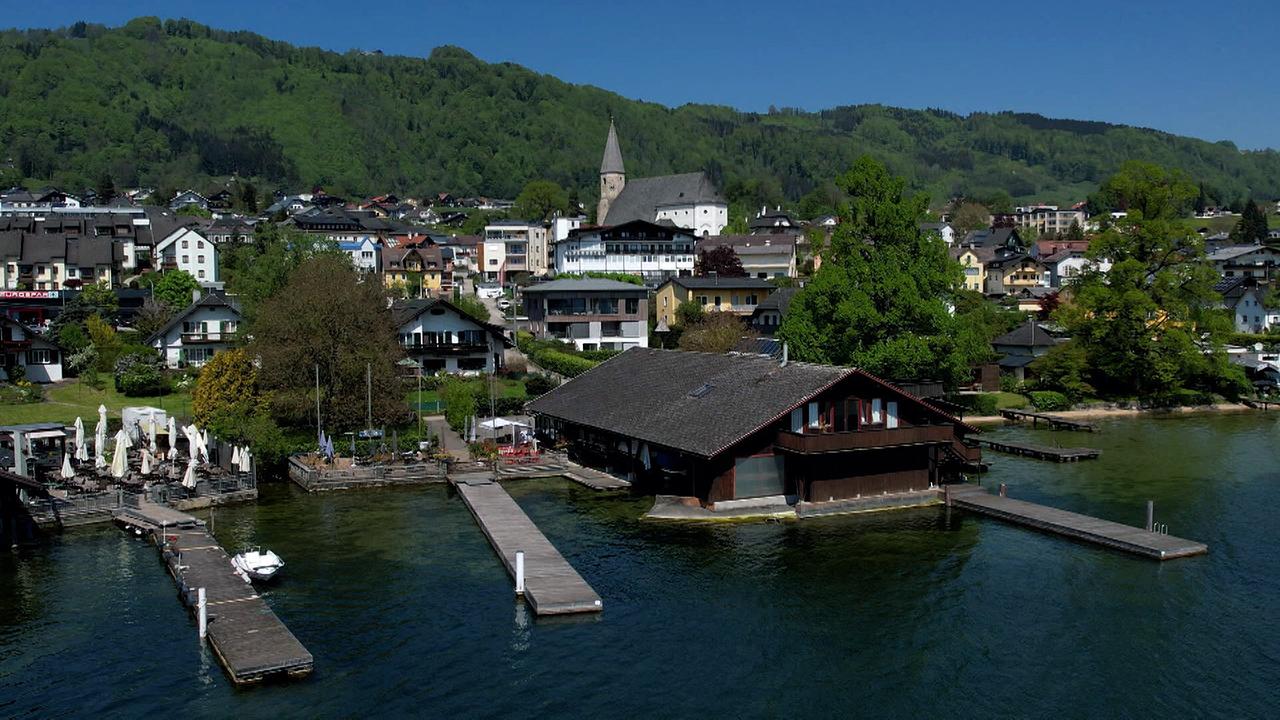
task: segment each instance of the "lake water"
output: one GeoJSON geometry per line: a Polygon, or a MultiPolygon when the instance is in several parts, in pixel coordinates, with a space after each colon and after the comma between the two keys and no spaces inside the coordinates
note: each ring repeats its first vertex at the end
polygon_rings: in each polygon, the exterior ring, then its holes
{"type": "Polygon", "coordinates": [[[111,527],[69,531],[40,547],[0,553],[0,717],[93,717],[250,718],[389,716],[651,718],[680,717],[1276,717],[1280,712],[1280,544],[1276,537],[1280,413],[1107,421],[1095,435],[999,429],[992,434],[1100,448],[1102,460],[1065,466],[998,455],[983,484],[1009,483],[1010,495],[1140,526],[1148,497],[1172,534],[1209,543],[1210,555],[1161,564],[938,508],[774,524],[673,525],[640,520],[651,501],[599,494],[563,481],[515,481],[507,485],[517,500],[605,601],[602,616],[536,621],[512,596],[510,580],[461,502],[444,487],[305,495],[284,484],[264,487],[260,504],[218,510],[215,535],[229,549],[260,542],[287,559],[286,576],[265,596],[315,658],[315,674],[304,680],[236,691],[200,641],[153,548],[111,527]]]}

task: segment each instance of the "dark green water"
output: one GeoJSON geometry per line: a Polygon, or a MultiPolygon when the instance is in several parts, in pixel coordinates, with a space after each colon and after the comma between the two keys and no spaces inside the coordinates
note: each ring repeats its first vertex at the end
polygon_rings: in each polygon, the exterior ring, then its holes
{"type": "Polygon", "coordinates": [[[507,576],[459,499],[442,487],[307,496],[282,485],[266,488],[260,505],[219,510],[215,534],[230,549],[256,541],[284,555],[288,573],[267,599],[317,660],[311,679],[236,691],[205,650],[152,548],[112,528],[68,532],[40,548],[0,554],[0,717],[137,717],[206,718],[410,716],[433,717],[1033,717],[1076,718],[1275,717],[1280,696],[1280,542],[1276,538],[1280,414],[1108,421],[1097,435],[1000,430],[994,434],[1101,447],[1103,460],[1061,466],[1000,456],[984,483],[1008,482],[1013,496],[1141,525],[1149,497],[1172,533],[1209,543],[1209,556],[1159,564],[970,516],[929,509],[780,524],[666,525],[638,520],[649,501],[603,496],[560,480],[509,483],[518,501],[604,599],[606,610],[599,618],[535,622],[513,598],[507,576]]]}

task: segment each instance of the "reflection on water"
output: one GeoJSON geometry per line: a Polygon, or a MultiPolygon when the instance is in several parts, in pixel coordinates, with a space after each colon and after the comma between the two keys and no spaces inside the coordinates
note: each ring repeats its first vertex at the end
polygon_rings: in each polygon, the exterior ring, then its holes
{"type": "Polygon", "coordinates": [[[781,523],[669,524],[640,520],[650,501],[603,494],[560,481],[517,481],[508,485],[514,497],[604,599],[604,614],[578,619],[535,619],[460,501],[443,487],[306,495],[284,485],[265,487],[259,505],[217,509],[215,535],[231,551],[258,544],[278,551],[288,563],[283,577],[263,595],[317,659],[313,678],[236,692],[200,641],[153,549],[109,527],[68,532],[40,548],[0,554],[0,716],[338,717],[372,714],[447,717],[766,717],[827,716],[1094,717],[1273,716],[1280,630],[1274,511],[1277,415],[1109,421],[1094,435],[1003,428],[997,434],[1102,448],[1100,461],[1058,465],[1000,455],[984,484],[1008,483],[1010,495],[1140,525],[1148,498],[1173,533],[1209,543],[1208,557],[1160,564],[937,508],[781,523]]]}

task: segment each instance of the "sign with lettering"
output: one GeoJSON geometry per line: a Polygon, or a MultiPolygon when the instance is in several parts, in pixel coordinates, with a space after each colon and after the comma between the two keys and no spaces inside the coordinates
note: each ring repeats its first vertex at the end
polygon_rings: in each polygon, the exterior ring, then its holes
{"type": "Polygon", "coordinates": [[[56,299],[60,297],[59,291],[28,291],[4,290],[0,292],[0,299],[56,299]]]}

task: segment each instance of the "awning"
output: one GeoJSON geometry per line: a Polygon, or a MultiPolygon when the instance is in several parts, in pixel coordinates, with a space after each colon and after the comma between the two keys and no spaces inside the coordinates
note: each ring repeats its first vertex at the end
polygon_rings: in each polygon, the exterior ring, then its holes
{"type": "Polygon", "coordinates": [[[479,427],[486,430],[499,429],[503,429],[509,427],[515,427],[526,428],[531,427],[527,424],[502,418],[493,418],[493,419],[480,422],[479,427]]]}
{"type": "Polygon", "coordinates": [[[61,438],[65,439],[67,436],[66,430],[47,430],[43,431],[38,431],[25,434],[24,437],[31,440],[48,439],[61,438]]]}

